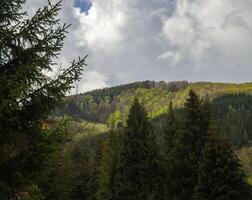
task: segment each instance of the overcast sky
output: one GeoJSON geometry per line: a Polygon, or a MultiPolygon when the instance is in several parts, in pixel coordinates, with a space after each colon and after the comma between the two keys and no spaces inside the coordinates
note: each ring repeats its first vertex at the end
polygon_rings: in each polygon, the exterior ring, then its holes
{"type": "MultiPolygon", "coordinates": [[[[252,72],[252,0],[63,0],[61,16],[62,20],[72,24],[59,62],[65,63],[79,56],[89,55],[85,72],[79,86],[80,92],[127,82],[146,80],[163,80],[167,81],[176,80],[232,82],[251,82],[252,72]]],[[[26,8],[30,13],[45,4],[48,0],[27,0],[26,8]]]]}

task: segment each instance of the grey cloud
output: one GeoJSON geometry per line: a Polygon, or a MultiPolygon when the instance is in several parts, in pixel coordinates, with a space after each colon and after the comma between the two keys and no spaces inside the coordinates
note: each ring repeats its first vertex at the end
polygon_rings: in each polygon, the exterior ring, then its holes
{"type": "MultiPolygon", "coordinates": [[[[73,0],[64,0],[61,18],[68,23],[72,24],[61,58],[65,62],[75,57],[89,54],[87,72],[80,84],[80,90],[84,90],[133,81],[144,80],[184,80],[195,81],[199,80],[233,82],[251,81],[252,70],[251,66],[252,58],[249,54],[252,50],[252,36],[251,32],[252,22],[252,4],[250,0],[239,1],[233,0],[203,0],[151,0],[147,1],[137,0],[92,0],[92,6],[88,14],[81,13],[73,7],[73,0]]],[[[42,0],[28,0],[29,5],[40,6],[42,0]]]]}

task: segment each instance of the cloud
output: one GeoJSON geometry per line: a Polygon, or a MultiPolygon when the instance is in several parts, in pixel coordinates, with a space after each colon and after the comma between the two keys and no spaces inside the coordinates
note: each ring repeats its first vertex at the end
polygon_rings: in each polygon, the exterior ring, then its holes
{"type": "Polygon", "coordinates": [[[162,54],[158,56],[158,60],[166,61],[170,62],[174,65],[178,63],[180,61],[181,57],[179,53],[170,51],[166,51],[168,52],[165,52],[162,54]]]}
{"type": "Polygon", "coordinates": [[[80,25],[76,33],[77,38],[81,41],[80,45],[84,46],[93,47],[104,49],[109,47],[111,48],[118,44],[123,39],[123,35],[121,34],[121,30],[125,24],[126,17],[124,13],[117,8],[121,6],[120,4],[113,2],[116,5],[110,5],[104,2],[106,1],[101,1],[102,3],[93,2],[87,15],[85,12],[81,12],[81,9],[76,9],[76,15],[79,19],[80,25]]]}
{"type": "MultiPolygon", "coordinates": [[[[252,70],[251,66],[252,60],[250,53],[252,49],[252,36],[251,32],[252,24],[252,0],[245,0],[241,1],[233,0],[150,0],[146,1],[138,0],[78,0],[80,4],[76,4],[76,0],[63,0],[63,8],[61,14],[61,19],[72,24],[60,59],[62,63],[69,63],[70,59],[89,54],[87,72],[79,85],[82,91],[86,90],[95,86],[99,87],[140,80],[184,80],[195,81],[199,80],[231,82],[251,81],[252,70]]],[[[30,10],[43,4],[47,0],[28,0],[27,3],[30,10]]]]}
{"type": "Polygon", "coordinates": [[[103,88],[108,86],[107,81],[107,77],[103,74],[96,71],[87,71],[84,75],[83,79],[83,83],[78,86],[79,87],[78,89],[83,92],[86,91],[90,91],[99,88],[103,88]]]}
{"type": "Polygon", "coordinates": [[[160,67],[158,65],[157,58],[162,51],[162,42],[159,35],[162,29],[162,19],[169,13],[170,9],[168,1],[162,0],[153,0],[146,2],[139,0],[111,0],[107,1],[99,0],[93,0],[88,15],[80,12],[80,9],[77,10],[77,16],[79,16],[80,26],[76,31],[76,34],[81,42],[79,43],[89,52],[90,58],[89,62],[91,67],[104,72],[109,78],[109,83],[114,84],[132,81],[150,79],[157,79],[159,73],[155,67],[160,67]]]}
{"type": "MultiPolygon", "coordinates": [[[[169,42],[172,47],[177,49],[184,59],[183,65],[193,65],[198,70],[205,70],[209,71],[214,70],[222,70],[224,81],[225,73],[231,75],[230,73],[239,70],[251,74],[252,71],[249,69],[252,59],[249,55],[252,49],[252,36],[251,32],[252,24],[252,15],[250,11],[252,8],[252,2],[249,0],[240,1],[232,0],[221,0],[223,1],[211,0],[204,1],[198,0],[191,1],[187,0],[177,0],[175,11],[172,16],[165,20],[163,26],[163,34],[169,42]]],[[[239,76],[233,79],[239,81],[246,80],[246,76],[239,76]]],[[[232,75],[238,75],[239,74],[232,73],[232,75]]],[[[228,80],[232,80],[231,76],[228,80]]]]}

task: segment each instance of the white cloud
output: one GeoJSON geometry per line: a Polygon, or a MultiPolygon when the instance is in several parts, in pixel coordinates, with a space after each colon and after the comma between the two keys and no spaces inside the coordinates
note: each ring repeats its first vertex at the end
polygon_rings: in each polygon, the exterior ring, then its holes
{"type": "MultiPolygon", "coordinates": [[[[249,0],[238,1],[234,0],[224,0],[220,1],[216,0],[208,0],[204,1],[200,0],[195,0],[191,1],[187,0],[177,0],[176,9],[173,15],[164,21],[163,29],[163,33],[170,43],[172,47],[176,47],[179,52],[183,55],[185,64],[190,64],[200,68],[215,68],[216,70],[221,68],[234,69],[247,71],[252,61],[252,57],[248,55],[252,50],[252,36],[251,32],[252,24],[252,16],[251,12],[252,6],[252,2],[249,0]]],[[[242,76],[237,78],[238,79],[242,80],[242,76]]]]}
{"type": "Polygon", "coordinates": [[[109,3],[102,1],[94,1],[87,15],[84,13],[80,13],[80,9],[76,9],[76,14],[79,19],[80,25],[76,31],[77,38],[81,41],[80,45],[105,49],[109,47],[110,48],[116,45],[123,40],[123,35],[121,31],[126,22],[126,18],[125,14],[122,9],[117,9],[122,6],[118,1],[112,1],[109,3]]]}
{"type": "Polygon", "coordinates": [[[162,54],[158,56],[158,59],[162,61],[166,61],[170,62],[174,65],[178,63],[180,61],[181,57],[179,53],[177,52],[176,52],[169,51],[165,52],[162,54]]]}
{"type": "MultiPolygon", "coordinates": [[[[140,0],[92,0],[92,5],[88,13],[81,13],[79,9],[73,7],[75,0],[63,0],[63,10],[61,14],[61,19],[72,24],[61,57],[61,62],[66,63],[79,56],[89,55],[87,62],[87,72],[80,84],[80,90],[84,91],[96,87],[101,87],[126,82],[150,79],[155,80],[182,80],[233,81],[238,82],[251,80],[252,70],[251,66],[252,60],[252,36],[251,32],[252,24],[252,0],[246,0],[239,1],[235,0],[151,0],[146,1],[140,0]],[[91,77],[88,81],[87,76],[91,77]],[[94,81],[91,81],[92,76],[94,81]]],[[[46,0],[27,0],[28,6],[31,11],[46,2],[46,0]]]]}
{"type": "Polygon", "coordinates": [[[108,86],[107,81],[107,77],[102,73],[95,71],[87,71],[84,75],[82,84],[79,84],[79,90],[82,92],[86,91],[90,91],[94,89],[107,87],[108,86]]]}

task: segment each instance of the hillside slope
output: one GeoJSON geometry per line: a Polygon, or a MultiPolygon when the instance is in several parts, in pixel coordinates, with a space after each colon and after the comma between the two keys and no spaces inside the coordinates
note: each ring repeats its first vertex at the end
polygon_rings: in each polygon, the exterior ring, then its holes
{"type": "Polygon", "coordinates": [[[249,178],[249,182],[252,184],[251,160],[252,156],[251,150],[252,138],[252,83],[236,84],[214,83],[205,82],[189,83],[184,81],[180,82],[172,82],[168,83],[162,82],[144,81],[146,82],[138,82],[115,87],[96,90],[83,94],[71,96],[66,99],[66,103],[57,112],[58,115],[65,113],[74,119],[70,125],[75,129],[79,127],[81,131],[77,136],[77,138],[91,134],[95,135],[99,132],[101,132],[101,128],[97,128],[97,125],[92,126],[92,128],[84,126],[87,122],[92,121],[91,124],[96,124],[104,130],[106,130],[106,126],[101,124],[107,124],[111,127],[115,127],[120,122],[124,122],[129,108],[136,96],[143,102],[149,113],[149,117],[152,118],[153,123],[158,124],[157,133],[159,130],[163,115],[166,111],[171,100],[177,108],[181,108],[191,88],[200,96],[209,96],[211,100],[211,104],[221,131],[225,134],[237,150],[237,154],[241,160],[245,170],[249,178]]]}
{"type": "Polygon", "coordinates": [[[183,104],[187,96],[190,89],[193,89],[198,95],[203,96],[207,95],[212,99],[227,94],[243,93],[252,94],[252,83],[236,84],[217,83],[203,82],[189,83],[185,81],[171,82],[167,83],[163,82],[146,81],[144,82],[139,82],[97,90],[86,93],[68,97],[65,105],[61,108],[61,112],[65,112],[70,116],[82,119],[103,123],[107,123],[110,115],[116,113],[116,117],[124,120],[130,105],[135,97],[139,98],[144,103],[146,108],[149,113],[149,117],[152,118],[165,112],[170,101],[173,101],[174,107],[181,107],[183,104]]]}

